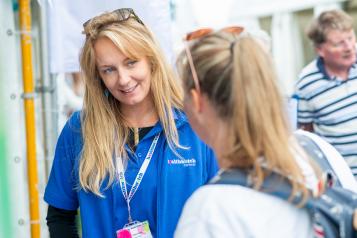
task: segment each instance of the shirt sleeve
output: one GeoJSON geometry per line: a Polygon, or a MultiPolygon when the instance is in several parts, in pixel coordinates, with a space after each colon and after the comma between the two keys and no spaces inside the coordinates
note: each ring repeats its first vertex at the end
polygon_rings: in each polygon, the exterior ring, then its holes
{"type": "Polygon", "coordinates": [[[65,237],[70,238],[79,238],[77,229],[76,220],[77,211],[70,211],[53,207],[49,204],[48,210],[47,217],[46,217],[48,228],[50,235],[51,238],[61,238],[65,237]]]}
{"type": "Polygon", "coordinates": [[[307,96],[305,94],[304,90],[297,90],[294,96],[297,100],[297,122],[301,124],[303,124],[312,123],[314,119],[314,110],[311,102],[307,96]]]}
{"type": "Polygon", "coordinates": [[[78,126],[79,114],[76,112],[66,124],[61,133],[57,142],[55,154],[49,179],[45,192],[44,199],[51,206],[62,209],[71,210],[75,210],[78,208],[77,187],[75,176],[75,161],[79,154],[80,153],[76,153],[81,146],[79,142],[81,137],[80,134],[80,127],[78,126]]]}

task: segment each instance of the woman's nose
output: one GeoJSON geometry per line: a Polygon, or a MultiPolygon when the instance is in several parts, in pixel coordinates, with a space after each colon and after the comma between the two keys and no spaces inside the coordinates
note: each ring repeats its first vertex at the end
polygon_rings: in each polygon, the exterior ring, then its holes
{"type": "Polygon", "coordinates": [[[131,79],[130,74],[125,70],[120,70],[118,73],[118,81],[121,86],[124,86],[128,84],[131,79]]]}

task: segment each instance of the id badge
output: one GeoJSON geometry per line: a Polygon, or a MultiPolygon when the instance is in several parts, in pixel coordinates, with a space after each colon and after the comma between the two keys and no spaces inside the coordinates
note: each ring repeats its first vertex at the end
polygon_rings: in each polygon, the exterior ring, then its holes
{"type": "Polygon", "coordinates": [[[140,222],[137,221],[127,224],[121,229],[116,232],[117,236],[117,238],[153,238],[153,237],[150,230],[148,221],[140,222]]]}

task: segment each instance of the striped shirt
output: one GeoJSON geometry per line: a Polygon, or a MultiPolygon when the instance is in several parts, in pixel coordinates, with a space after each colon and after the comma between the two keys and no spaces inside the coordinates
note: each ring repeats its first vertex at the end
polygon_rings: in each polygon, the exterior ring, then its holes
{"type": "Polygon", "coordinates": [[[298,123],[313,123],[314,132],[323,138],[337,149],[346,160],[355,176],[357,176],[357,62],[350,68],[348,80],[342,80],[336,77],[333,78],[329,77],[325,70],[322,58],[317,58],[303,69],[296,86],[296,91],[295,93],[298,98],[298,110],[297,115],[298,119],[298,123]]]}

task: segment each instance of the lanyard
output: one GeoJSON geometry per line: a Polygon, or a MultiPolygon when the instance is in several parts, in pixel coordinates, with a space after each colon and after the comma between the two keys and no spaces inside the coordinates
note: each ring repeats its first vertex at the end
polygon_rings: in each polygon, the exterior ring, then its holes
{"type": "Polygon", "coordinates": [[[132,221],[130,206],[130,202],[132,199],[138,188],[147,169],[150,162],[158,141],[160,134],[160,133],[155,136],[155,137],[151,145],[143,163],[140,169],[128,194],[125,177],[123,165],[121,158],[117,157],[117,170],[119,177],[119,181],[122,193],[127,204],[129,217],[128,218],[129,223],[133,222],[132,221]]]}

